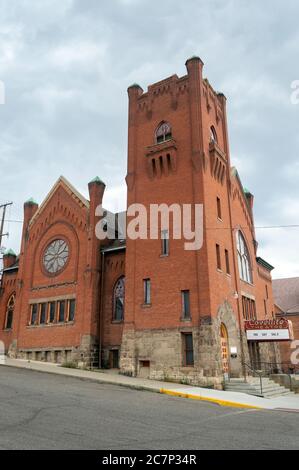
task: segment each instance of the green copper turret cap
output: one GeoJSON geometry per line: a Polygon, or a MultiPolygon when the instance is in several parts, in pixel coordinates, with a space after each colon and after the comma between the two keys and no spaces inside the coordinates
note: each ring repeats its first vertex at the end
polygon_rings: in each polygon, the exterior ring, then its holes
{"type": "Polygon", "coordinates": [[[4,253],[4,256],[13,256],[17,257],[16,256],[15,252],[11,249],[7,249],[4,253]]]}
{"type": "Polygon", "coordinates": [[[251,192],[245,187],[243,187],[243,192],[246,194],[251,194],[251,192]]]}
{"type": "Polygon", "coordinates": [[[89,182],[89,184],[98,183],[96,184],[101,184],[105,185],[105,184],[97,175],[94,179],[89,182]]]}
{"type": "Polygon", "coordinates": [[[25,202],[26,206],[27,204],[30,205],[38,205],[38,203],[32,198],[31,198],[26,201],[25,202]]]}
{"type": "Polygon", "coordinates": [[[198,60],[199,61],[203,64],[203,62],[199,56],[195,55],[194,55],[190,57],[186,60],[185,64],[186,64],[190,61],[194,60],[198,60]]]}
{"type": "Polygon", "coordinates": [[[131,88],[136,87],[141,88],[141,86],[139,84],[135,83],[131,84],[128,88],[131,88]]]}

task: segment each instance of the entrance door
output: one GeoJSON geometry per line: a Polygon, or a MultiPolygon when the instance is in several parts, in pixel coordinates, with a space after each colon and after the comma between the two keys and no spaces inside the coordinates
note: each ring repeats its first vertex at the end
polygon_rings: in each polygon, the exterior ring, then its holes
{"type": "Polygon", "coordinates": [[[117,349],[113,350],[110,350],[109,359],[110,364],[110,368],[116,369],[119,368],[119,350],[117,349]]]}
{"type": "Polygon", "coordinates": [[[260,353],[259,346],[259,342],[249,341],[248,344],[249,353],[251,365],[253,368],[254,369],[260,369],[261,367],[260,353]]]}
{"type": "Polygon", "coordinates": [[[229,356],[228,337],[227,330],[224,324],[221,324],[221,349],[222,365],[223,373],[229,373],[229,356]]]}

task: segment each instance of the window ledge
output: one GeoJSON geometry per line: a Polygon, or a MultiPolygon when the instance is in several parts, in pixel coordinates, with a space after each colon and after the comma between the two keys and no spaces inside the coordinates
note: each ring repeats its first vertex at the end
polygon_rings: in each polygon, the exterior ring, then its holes
{"type": "Polygon", "coordinates": [[[3,331],[8,333],[12,331],[13,328],[4,328],[3,331]]]}
{"type": "Polygon", "coordinates": [[[52,323],[40,324],[30,325],[30,324],[25,327],[28,328],[33,328],[31,329],[38,328],[43,328],[59,326],[59,327],[66,326],[71,326],[75,324],[75,321],[70,321],[66,322],[60,322],[52,323]]]}
{"type": "Polygon", "coordinates": [[[124,323],[124,320],[112,320],[111,323],[114,324],[120,324],[124,323]]]}
{"type": "Polygon", "coordinates": [[[161,152],[161,150],[166,150],[172,147],[172,148],[176,149],[176,141],[172,138],[165,141],[159,142],[161,143],[156,143],[148,147],[147,148],[146,155],[148,156],[153,155],[158,152],[161,152]]]}
{"type": "Polygon", "coordinates": [[[160,258],[165,258],[169,257],[169,254],[160,254],[160,258]]]}
{"type": "Polygon", "coordinates": [[[248,281],[244,280],[241,278],[240,277],[240,281],[250,286],[254,287],[254,284],[248,281]]]}
{"type": "Polygon", "coordinates": [[[150,302],[149,304],[143,303],[145,304],[141,304],[141,308],[148,308],[152,307],[152,305],[150,302]]]}
{"type": "Polygon", "coordinates": [[[191,316],[189,317],[185,317],[181,316],[180,319],[180,321],[184,322],[188,322],[192,321],[192,317],[191,316]]]}

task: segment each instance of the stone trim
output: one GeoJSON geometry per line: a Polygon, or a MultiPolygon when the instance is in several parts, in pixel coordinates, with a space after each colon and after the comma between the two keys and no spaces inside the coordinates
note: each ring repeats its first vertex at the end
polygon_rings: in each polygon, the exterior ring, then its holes
{"type": "Polygon", "coordinates": [[[58,301],[65,300],[72,300],[76,299],[76,294],[69,294],[67,295],[63,295],[52,297],[46,297],[42,298],[30,299],[28,303],[30,305],[38,303],[42,303],[58,301]]]}

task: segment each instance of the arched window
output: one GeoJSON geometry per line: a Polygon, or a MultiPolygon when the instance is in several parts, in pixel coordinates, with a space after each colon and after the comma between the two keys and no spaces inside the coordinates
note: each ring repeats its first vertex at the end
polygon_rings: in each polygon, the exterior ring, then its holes
{"type": "Polygon", "coordinates": [[[13,320],[13,316],[15,304],[15,294],[12,294],[9,299],[7,303],[6,313],[5,324],[5,329],[11,329],[12,327],[13,320]]]}
{"type": "Polygon", "coordinates": [[[237,233],[237,243],[238,259],[238,263],[240,278],[243,280],[247,282],[252,283],[252,272],[249,252],[244,238],[240,230],[237,233]]]}
{"type": "Polygon", "coordinates": [[[124,320],[124,312],[125,290],[125,278],[126,277],[122,276],[117,281],[114,287],[113,298],[113,320],[120,321],[124,320]]]}
{"type": "Polygon", "coordinates": [[[210,142],[214,142],[216,143],[218,142],[216,130],[215,130],[214,126],[211,126],[210,131],[210,142]]]}
{"type": "Polygon", "coordinates": [[[171,126],[170,124],[166,122],[162,122],[158,127],[156,131],[156,143],[160,143],[171,139],[172,137],[172,133],[171,126]]]}

